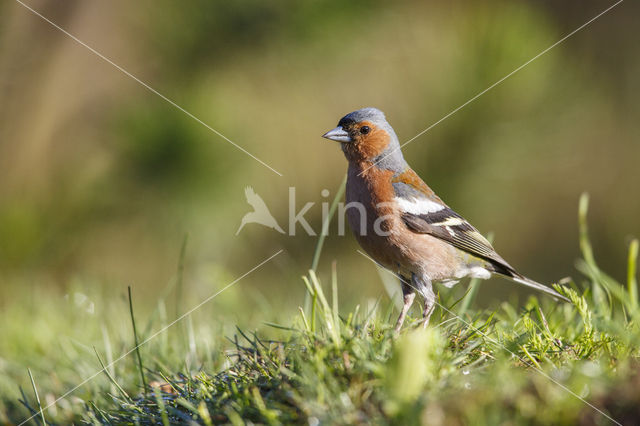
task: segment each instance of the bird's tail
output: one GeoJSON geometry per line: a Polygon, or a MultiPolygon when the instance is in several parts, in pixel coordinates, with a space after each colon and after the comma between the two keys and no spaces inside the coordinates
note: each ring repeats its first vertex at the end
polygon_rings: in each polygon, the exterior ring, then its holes
{"type": "Polygon", "coordinates": [[[563,301],[571,303],[571,301],[567,298],[551,288],[547,286],[534,281],[526,277],[516,273],[511,275],[504,275],[508,278],[515,282],[548,294],[554,297],[563,301]]]}

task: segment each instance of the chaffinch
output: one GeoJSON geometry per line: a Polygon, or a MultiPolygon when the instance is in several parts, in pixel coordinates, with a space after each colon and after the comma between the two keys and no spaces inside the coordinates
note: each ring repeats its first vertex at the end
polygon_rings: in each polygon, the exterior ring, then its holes
{"type": "Polygon", "coordinates": [[[426,327],[437,300],[431,283],[440,282],[449,287],[466,277],[487,279],[496,274],[566,301],[567,299],[552,289],[520,274],[502,258],[476,229],[443,202],[408,165],[402,154],[397,136],[381,111],[375,108],[364,108],[347,114],[340,120],[337,127],[324,134],[324,138],[339,142],[348,161],[345,213],[353,233],[361,246],[378,263],[400,276],[404,302],[395,328],[399,331],[418,291],[424,300],[423,316],[426,327]]]}

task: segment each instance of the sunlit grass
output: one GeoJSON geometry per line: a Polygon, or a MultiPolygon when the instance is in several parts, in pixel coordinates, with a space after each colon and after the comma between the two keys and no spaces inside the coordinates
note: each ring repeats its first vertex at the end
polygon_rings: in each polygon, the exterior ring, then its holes
{"type": "MultiPolygon", "coordinates": [[[[0,420],[18,422],[32,415],[32,422],[67,422],[159,424],[193,421],[203,424],[252,422],[265,424],[334,422],[351,423],[497,424],[502,422],[553,424],[609,424],[614,420],[625,424],[637,417],[639,398],[636,388],[640,382],[637,367],[639,341],[636,267],[638,241],[633,241],[629,249],[627,283],[618,283],[598,267],[587,234],[587,196],[580,202],[580,244],[583,256],[578,265],[586,278],[580,282],[567,281],[555,288],[571,299],[572,305],[532,296],[520,310],[505,302],[495,311],[474,311],[474,292],[468,292],[462,301],[444,296],[428,330],[421,330],[417,314],[398,336],[392,332],[396,312],[389,300],[339,313],[336,264],[329,285],[320,282],[313,269],[301,280],[310,298],[307,308],[286,323],[268,323],[269,329],[259,333],[238,328],[232,333],[221,332],[201,318],[187,320],[143,347],[138,360],[132,355],[111,366],[112,361],[132,348],[135,339],[125,308],[118,312],[124,318],[119,329],[94,330],[87,322],[86,336],[101,332],[104,343],[101,349],[84,347],[77,339],[52,339],[49,333],[62,333],[69,324],[49,311],[51,323],[23,322],[36,339],[15,333],[5,335],[4,348],[12,354],[25,353],[23,362],[34,362],[40,375],[23,374],[32,386],[22,389],[9,378],[0,379],[4,397],[0,401],[0,420]],[[102,367],[107,366],[101,375],[51,407],[56,397],[102,367]],[[37,335],[37,328],[43,326],[45,335],[37,335]]],[[[162,299],[148,324],[138,324],[137,331],[140,342],[167,323],[166,308],[162,299]]],[[[21,363],[3,359],[0,368],[14,373],[21,363]]]]}

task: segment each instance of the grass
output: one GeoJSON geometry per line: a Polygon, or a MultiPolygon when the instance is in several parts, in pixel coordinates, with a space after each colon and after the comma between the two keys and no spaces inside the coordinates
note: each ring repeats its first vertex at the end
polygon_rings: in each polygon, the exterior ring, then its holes
{"type": "MultiPolygon", "coordinates": [[[[310,305],[288,322],[271,323],[260,333],[237,328],[233,333],[217,330],[205,319],[188,319],[142,347],[140,352],[112,365],[113,360],[168,322],[162,299],[145,326],[136,329],[132,319],[135,305],[131,303],[130,324],[123,321],[120,329],[102,329],[103,346],[89,350],[76,340],[58,344],[49,335],[32,344],[23,343],[18,335],[6,334],[18,348],[28,348],[24,362],[33,363],[38,375],[25,371],[31,392],[19,388],[20,381],[7,376],[0,380],[0,389],[15,394],[0,398],[0,421],[17,423],[30,416],[33,423],[168,424],[192,422],[200,424],[290,423],[505,424],[632,424],[640,417],[640,335],[636,269],[638,241],[630,243],[626,283],[617,282],[598,267],[589,241],[586,216],[589,199],[583,195],[579,210],[581,259],[576,266],[584,278],[576,282],[568,280],[555,288],[573,301],[573,305],[531,296],[520,310],[506,302],[494,311],[474,310],[474,299],[481,284],[477,283],[460,299],[445,291],[427,330],[418,326],[417,310],[398,337],[392,331],[397,311],[389,300],[339,313],[337,272],[335,262],[328,293],[312,268],[303,279],[310,305]],[[102,366],[102,374],[53,406],[51,402],[102,366]]],[[[3,360],[0,371],[14,373],[19,364],[3,360]]],[[[65,325],[58,317],[49,329],[65,325]]],[[[89,329],[86,336],[89,341],[96,331],[89,329]]]]}

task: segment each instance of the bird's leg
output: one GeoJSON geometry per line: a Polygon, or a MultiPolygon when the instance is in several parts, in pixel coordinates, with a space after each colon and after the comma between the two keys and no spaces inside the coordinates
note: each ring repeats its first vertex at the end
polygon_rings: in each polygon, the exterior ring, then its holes
{"type": "Polygon", "coordinates": [[[414,286],[418,289],[422,296],[424,300],[423,317],[423,328],[426,328],[429,322],[430,317],[434,310],[436,301],[436,296],[433,290],[432,284],[430,280],[422,278],[414,274],[412,276],[412,282],[414,286]]]}
{"type": "MultiPolygon", "coordinates": [[[[433,312],[435,307],[435,303],[433,303],[429,305],[425,300],[425,304],[423,312],[423,328],[425,328],[426,329],[429,323],[430,317],[433,312]]],[[[435,296],[433,300],[435,302],[435,296]]]]}
{"type": "Polygon", "coordinates": [[[400,314],[396,323],[395,330],[396,333],[400,331],[407,314],[414,300],[416,295],[414,291],[410,286],[407,279],[401,276],[401,283],[403,294],[403,306],[400,314]]]}

